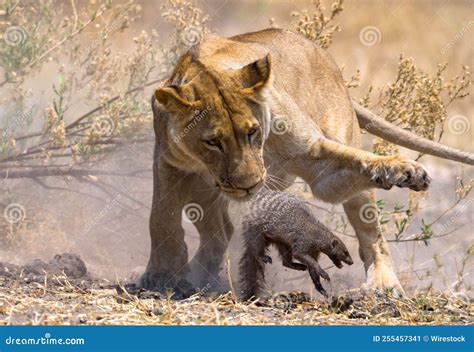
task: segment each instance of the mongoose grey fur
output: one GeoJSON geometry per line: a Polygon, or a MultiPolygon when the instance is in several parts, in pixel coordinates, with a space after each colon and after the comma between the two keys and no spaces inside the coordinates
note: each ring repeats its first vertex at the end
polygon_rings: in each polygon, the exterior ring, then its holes
{"type": "Polygon", "coordinates": [[[320,276],[329,281],[329,275],[319,266],[318,257],[321,252],[327,255],[338,268],[342,268],[342,262],[352,265],[353,261],[344,243],[325,226],[315,218],[305,202],[288,193],[266,190],[261,190],[249,203],[247,210],[243,218],[243,230],[244,250],[240,262],[239,270],[242,295],[243,300],[261,296],[264,292],[265,286],[264,268],[266,263],[271,263],[271,259],[267,254],[268,247],[272,244],[277,248],[285,267],[296,270],[308,270],[311,278],[317,290],[322,294],[328,296],[321,283],[320,276]],[[292,261],[297,259],[300,263],[292,261]]]}

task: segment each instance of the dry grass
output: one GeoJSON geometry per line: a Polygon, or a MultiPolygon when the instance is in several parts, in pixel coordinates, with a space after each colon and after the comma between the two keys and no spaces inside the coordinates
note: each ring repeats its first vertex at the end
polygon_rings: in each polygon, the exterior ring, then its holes
{"type": "MultiPolygon", "coordinates": [[[[344,71],[349,84],[353,98],[362,99],[371,86],[375,86],[369,106],[390,120],[425,136],[462,149],[472,150],[472,128],[461,134],[443,128],[441,124],[460,114],[472,125],[473,99],[462,99],[451,105],[450,82],[437,79],[437,64],[448,62],[444,77],[452,78],[472,61],[471,26],[467,2],[436,3],[420,2],[346,1],[344,11],[333,1],[308,1],[220,2],[216,0],[197,1],[203,12],[184,0],[156,2],[124,0],[107,7],[105,1],[90,1],[91,6],[77,7],[79,17],[76,22],[67,2],[45,1],[55,12],[29,11],[40,3],[28,0],[29,6],[9,7],[17,2],[3,0],[1,10],[0,33],[12,25],[26,29],[23,45],[2,46],[0,85],[3,89],[1,126],[8,134],[7,138],[0,137],[0,155],[11,161],[3,161],[1,172],[15,168],[44,172],[46,166],[67,171],[85,167],[90,175],[98,164],[107,171],[147,170],[144,176],[116,174],[86,177],[82,174],[31,180],[0,180],[0,205],[20,205],[21,221],[12,223],[0,216],[1,259],[19,262],[68,250],[79,252],[98,277],[127,276],[146,262],[149,250],[147,221],[152,188],[150,172],[152,153],[150,97],[156,81],[167,74],[179,54],[208,30],[225,36],[265,28],[271,16],[281,26],[290,27],[327,48],[344,71]],[[367,26],[375,26],[383,33],[380,42],[372,46],[362,45],[359,32],[367,26]],[[407,60],[397,66],[397,59],[402,52],[407,60]],[[69,21],[63,21],[59,8],[68,16],[69,21]],[[413,121],[416,116],[426,116],[428,120],[413,121]],[[249,22],[248,13],[259,14],[249,22]],[[390,86],[386,82],[411,83],[390,86]]],[[[433,284],[445,294],[426,289],[406,300],[389,299],[385,296],[360,296],[357,291],[348,293],[356,302],[343,311],[324,302],[304,299],[304,295],[291,295],[267,305],[245,304],[234,301],[231,294],[215,297],[195,297],[180,302],[146,293],[121,297],[111,282],[39,280],[27,282],[21,277],[0,277],[0,324],[457,324],[472,323],[472,306],[452,296],[472,292],[472,217],[472,199],[456,191],[471,187],[472,170],[424,156],[435,175],[436,182],[430,194],[378,193],[383,200],[384,232],[389,241],[403,284],[412,292],[433,284]]],[[[335,207],[327,220],[345,240],[355,242],[354,235],[335,207]]],[[[308,289],[312,284],[307,278],[296,281],[284,280],[283,288],[308,289]]],[[[192,250],[197,246],[197,233],[187,235],[192,250]]],[[[354,279],[355,271],[346,270],[341,280],[354,279]]],[[[350,287],[358,287],[356,280],[345,284],[350,287]]],[[[367,137],[366,150],[373,143],[367,137]]]]}
{"type": "Polygon", "coordinates": [[[185,300],[177,301],[159,294],[145,291],[130,294],[121,287],[108,282],[69,280],[61,275],[32,281],[26,278],[17,278],[0,277],[0,324],[51,325],[153,325],[274,325],[368,325],[379,324],[383,325],[428,324],[438,325],[451,324],[472,324],[474,313],[473,305],[461,299],[432,291],[421,293],[410,299],[396,299],[380,293],[370,293],[362,294],[358,291],[351,291],[340,297],[327,301],[312,300],[303,293],[282,294],[275,298],[264,302],[255,301],[250,303],[240,302],[234,298],[231,292],[220,295],[195,295],[185,300]]]}

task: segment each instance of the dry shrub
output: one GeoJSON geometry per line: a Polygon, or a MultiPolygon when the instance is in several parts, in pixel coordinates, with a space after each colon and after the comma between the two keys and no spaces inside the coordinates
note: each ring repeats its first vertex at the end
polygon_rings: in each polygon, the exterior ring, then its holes
{"type": "MultiPolygon", "coordinates": [[[[430,75],[415,64],[413,58],[406,58],[402,55],[399,60],[397,73],[394,81],[379,89],[379,96],[375,103],[371,102],[372,87],[361,101],[363,105],[372,109],[391,123],[431,140],[440,141],[443,135],[445,122],[447,117],[447,108],[454,102],[470,95],[468,90],[472,83],[471,74],[466,66],[463,66],[461,73],[446,83],[443,74],[448,64],[439,64],[434,75],[430,75]]],[[[377,154],[390,155],[398,152],[398,146],[377,138],[374,143],[374,150],[377,154]]]]}
{"type": "MultiPolygon", "coordinates": [[[[112,161],[131,145],[150,145],[153,141],[151,122],[150,96],[144,88],[155,86],[170,73],[179,55],[202,38],[207,19],[197,7],[186,1],[169,1],[164,4],[162,16],[173,28],[170,45],[161,45],[157,31],[139,33],[130,41],[126,52],[121,52],[113,44],[113,40],[132,37],[130,25],[140,18],[142,9],[139,1],[125,0],[114,2],[89,1],[76,7],[76,1],[68,2],[48,0],[42,1],[5,1],[0,4],[0,32],[4,33],[4,40],[0,42],[0,86],[3,90],[0,105],[2,112],[0,143],[0,174],[6,187],[10,187],[15,178],[33,179],[39,182],[39,178],[50,176],[72,177],[81,181],[90,182],[96,173],[130,177],[150,170],[103,170],[104,161],[112,161]],[[55,76],[46,96],[49,101],[38,103],[45,98],[26,88],[38,75],[53,67],[55,76]]],[[[0,219],[1,227],[9,230],[4,236],[9,244],[24,229],[20,226],[12,226],[3,215],[0,219]]],[[[0,199],[3,208],[20,200],[2,192],[0,199]]]]}
{"type": "Polygon", "coordinates": [[[332,4],[330,11],[326,15],[326,10],[320,0],[313,0],[313,6],[314,8],[312,13],[310,13],[306,10],[299,12],[295,11],[290,14],[296,21],[296,22],[291,29],[298,33],[315,42],[324,49],[327,49],[333,41],[333,35],[341,30],[339,24],[333,24],[335,17],[341,13],[343,9],[343,0],[338,0],[332,4]]]}

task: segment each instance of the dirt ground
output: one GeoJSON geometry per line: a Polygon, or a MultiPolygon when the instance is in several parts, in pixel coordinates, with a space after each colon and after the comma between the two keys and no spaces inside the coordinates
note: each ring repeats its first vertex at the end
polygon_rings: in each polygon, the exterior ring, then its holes
{"type": "Polygon", "coordinates": [[[55,255],[49,263],[37,260],[23,266],[0,262],[0,324],[51,325],[138,325],[142,324],[233,325],[267,324],[300,325],[353,325],[386,324],[393,325],[416,324],[474,324],[474,306],[464,297],[454,297],[432,291],[422,292],[413,297],[401,299],[377,292],[364,292],[352,290],[326,300],[316,300],[301,292],[279,293],[268,299],[245,302],[239,301],[233,292],[221,294],[202,291],[185,300],[174,300],[172,296],[138,289],[125,282],[112,282],[95,278],[88,273],[85,264],[76,254],[55,255]]]}
{"type": "MultiPolygon", "coordinates": [[[[295,185],[299,194],[314,204],[316,216],[342,236],[355,261],[354,265],[338,270],[330,268],[332,298],[326,301],[316,294],[307,273],[288,271],[277,262],[267,269],[267,282],[277,294],[266,302],[240,302],[227,287],[219,293],[203,292],[185,300],[134,289],[127,285],[145,271],[150,249],[148,223],[153,191],[151,167],[153,143],[129,145],[112,159],[104,161],[100,166],[104,170],[148,170],[141,178],[97,177],[95,181],[65,177],[44,179],[45,187],[32,180],[0,180],[0,324],[292,324],[473,324],[474,251],[472,195],[457,207],[448,211],[456,199],[455,182],[459,177],[468,180],[474,176],[474,170],[461,164],[424,155],[421,160],[433,177],[432,189],[421,197],[419,213],[405,230],[405,239],[419,232],[423,222],[430,222],[443,215],[434,228],[436,234],[446,232],[450,235],[433,239],[428,245],[420,241],[396,242],[388,225],[386,234],[398,276],[409,297],[400,299],[373,292],[365,293],[358,289],[365,281],[364,265],[357,254],[358,244],[354,234],[343,215],[342,206],[332,206],[313,199],[304,184],[295,185]],[[22,205],[25,217],[21,223],[13,224],[4,221],[3,210],[10,203],[22,205]],[[99,187],[102,182],[114,186],[105,192],[99,187]]],[[[459,74],[462,65],[473,65],[472,24],[472,1],[348,1],[338,21],[342,29],[335,37],[329,50],[347,80],[359,69],[361,74],[360,87],[351,89],[350,94],[356,101],[365,96],[370,86],[374,86],[374,93],[394,79],[400,54],[412,57],[418,65],[432,75],[438,63],[448,62],[447,80],[459,74]],[[369,26],[378,28],[381,34],[380,42],[371,46],[364,45],[360,38],[361,30],[369,26]]],[[[293,20],[290,12],[313,8],[310,0],[290,1],[276,0],[240,1],[203,0],[198,2],[203,11],[211,16],[208,29],[224,37],[267,28],[272,17],[279,27],[287,28],[293,20]]],[[[111,35],[113,53],[128,52],[134,39],[143,30],[150,32],[153,28],[160,34],[160,43],[166,44],[173,29],[161,16],[163,1],[142,1],[142,18],[130,24],[132,29],[111,35]]],[[[472,96],[448,107],[448,118],[461,115],[468,119],[470,128],[463,134],[445,132],[442,143],[470,152],[474,152],[474,102],[472,96]]],[[[38,101],[38,114],[44,112],[55,97],[52,89],[61,73],[60,66],[52,62],[28,79],[27,86],[35,92],[32,101],[38,101]]],[[[241,243],[238,209],[231,211],[236,230],[229,247],[229,269],[235,278],[241,243]]],[[[384,200],[386,209],[409,203],[410,192],[396,189],[389,191],[377,190],[377,200],[384,200]]],[[[199,236],[193,224],[183,222],[190,260],[199,246],[199,236]]],[[[95,100],[77,98],[65,118],[70,119],[95,107],[95,100]]],[[[102,31],[102,27],[84,35],[83,48],[91,46],[102,31]]],[[[41,118],[36,118],[31,125],[25,126],[25,132],[41,130],[41,118]]],[[[372,150],[372,136],[364,134],[364,150],[372,150]]],[[[148,102],[154,87],[149,87],[143,93],[148,102]]],[[[324,268],[330,264],[326,257],[320,261],[324,268]]],[[[402,150],[402,154],[417,157],[416,153],[402,150]]],[[[152,137],[152,123],[146,128],[152,137]]],[[[222,273],[224,285],[228,280],[222,273]]]]}

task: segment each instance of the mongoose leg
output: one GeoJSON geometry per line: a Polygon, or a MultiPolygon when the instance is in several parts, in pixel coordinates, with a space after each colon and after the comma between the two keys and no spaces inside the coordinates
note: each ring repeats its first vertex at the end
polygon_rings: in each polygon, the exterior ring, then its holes
{"type": "Polygon", "coordinates": [[[326,297],[328,296],[327,292],[326,292],[321,283],[320,276],[329,281],[330,279],[329,275],[322,269],[317,261],[309,255],[305,254],[295,254],[295,258],[306,265],[310,274],[310,276],[315,286],[316,290],[326,297]]]}
{"type": "Polygon", "coordinates": [[[307,266],[303,264],[295,262],[283,262],[283,266],[293,270],[300,271],[305,271],[307,270],[307,266]]]}
{"type": "Polygon", "coordinates": [[[275,245],[282,259],[283,266],[290,269],[299,271],[303,271],[307,270],[307,266],[303,264],[299,263],[293,262],[293,253],[291,247],[281,243],[276,243],[275,245]]]}

